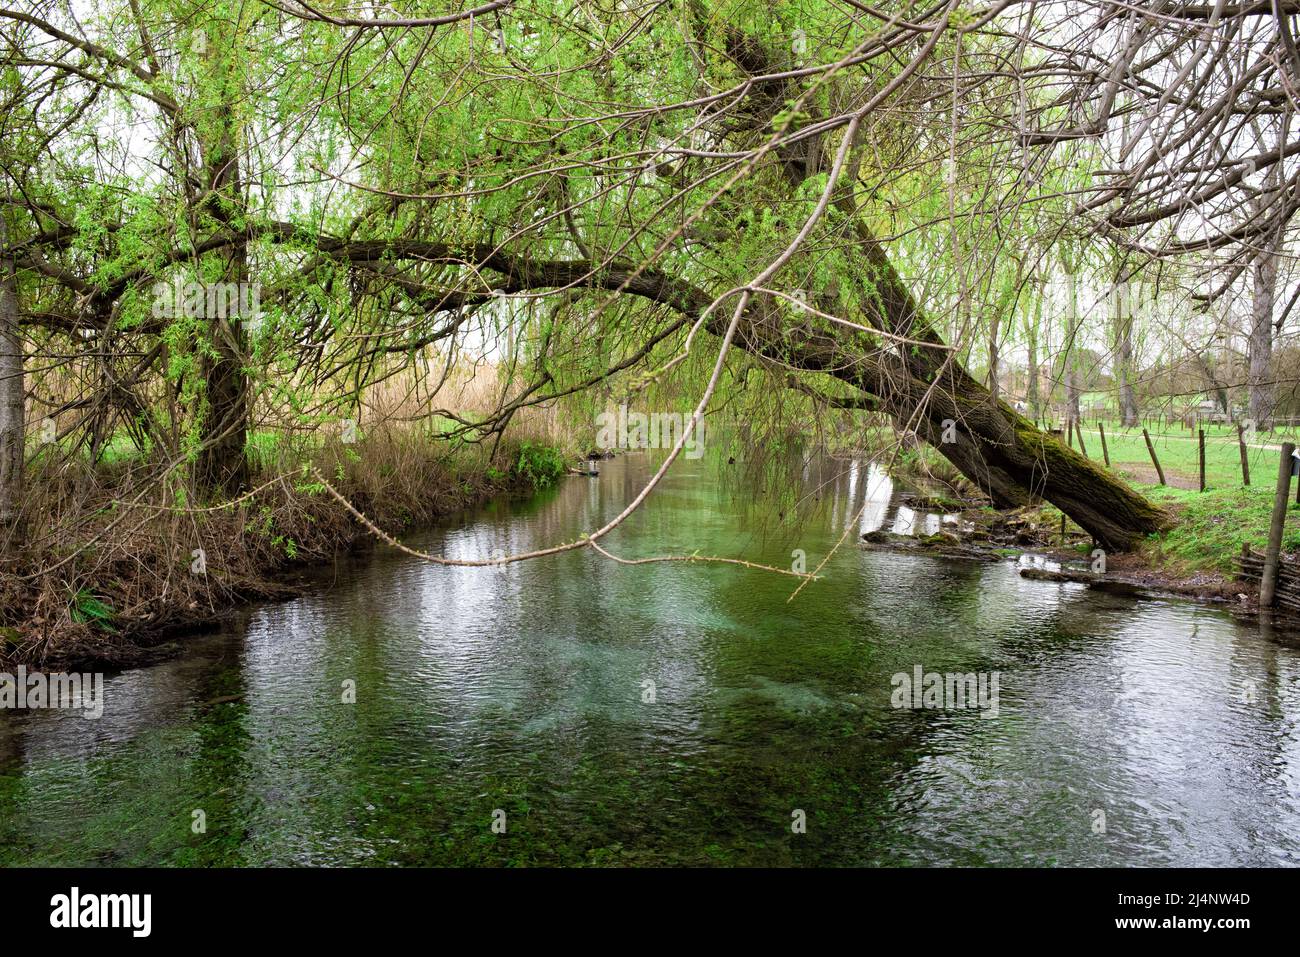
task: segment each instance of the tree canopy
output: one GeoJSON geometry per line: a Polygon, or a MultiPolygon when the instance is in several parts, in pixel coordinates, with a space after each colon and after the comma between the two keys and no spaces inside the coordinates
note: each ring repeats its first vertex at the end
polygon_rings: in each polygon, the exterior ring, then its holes
{"type": "MultiPolygon", "coordinates": [[[[1292,2],[1130,4],[1083,0],[897,2],[725,0],[498,0],[480,5],[158,0],[50,1],[0,10],[0,224],[0,352],[6,352],[3,436],[37,418],[96,457],[120,429],[150,451],[151,466],[197,497],[232,496],[249,487],[248,436],[266,423],[306,433],[355,414],[362,389],[415,369],[439,442],[495,442],[521,410],[560,403],[589,412],[614,398],[658,390],[757,424],[841,409],[876,415],[927,440],[1000,504],[1046,496],[1102,541],[1122,548],[1163,522],[1158,509],[1046,433],[999,394],[999,361],[1028,347],[1032,377],[1043,354],[1031,309],[1050,281],[1071,283],[1056,347],[1071,370],[1086,344],[1105,345],[1117,377],[1133,375],[1132,322],[1148,287],[1202,313],[1250,278],[1270,291],[1298,195],[1292,118],[1299,67],[1292,2]],[[506,370],[488,413],[469,415],[440,401],[437,387],[459,365],[491,361],[506,370]],[[1116,304],[1101,327],[1078,302],[1079,284],[1116,304]]],[[[1260,355],[1275,315],[1271,297],[1251,340],[1260,355]]],[[[0,485],[17,481],[10,436],[0,485]]],[[[1250,372],[1262,389],[1267,362],[1250,372]]]]}

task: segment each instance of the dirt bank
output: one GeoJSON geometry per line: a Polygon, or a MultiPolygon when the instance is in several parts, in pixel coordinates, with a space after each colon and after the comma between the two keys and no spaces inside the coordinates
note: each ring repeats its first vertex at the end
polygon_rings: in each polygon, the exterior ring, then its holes
{"type": "Polygon", "coordinates": [[[1022,565],[1021,575],[1038,580],[1081,583],[1102,590],[1132,594],[1142,597],[1176,596],[1231,606],[1240,611],[1252,614],[1258,610],[1256,588],[1216,569],[1188,569],[1158,562],[1159,548],[1142,548],[1132,552],[1099,554],[1091,538],[1069,527],[1062,533],[1059,513],[1037,507],[1004,512],[982,507],[950,512],[941,530],[932,535],[898,535],[884,530],[864,534],[860,545],[865,548],[931,555],[938,558],[984,562],[1013,561],[1022,565]]]}
{"type": "Polygon", "coordinates": [[[425,451],[416,445],[375,440],[355,449],[328,450],[312,461],[316,474],[299,465],[263,473],[237,500],[217,505],[186,507],[176,489],[159,482],[138,488],[119,478],[88,474],[38,476],[34,487],[47,498],[48,528],[32,530],[29,545],[0,568],[0,671],[22,665],[49,670],[96,670],[137,666],[177,653],[181,634],[216,625],[249,600],[288,598],[302,592],[304,571],[374,548],[374,538],[323,486],[323,477],[382,530],[396,536],[496,497],[523,495],[559,479],[567,464],[557,455],[542,472],[535,457],[522,469],[516,452],[507,448],[494,468],[487,456],[450,457],[425,451]]]}

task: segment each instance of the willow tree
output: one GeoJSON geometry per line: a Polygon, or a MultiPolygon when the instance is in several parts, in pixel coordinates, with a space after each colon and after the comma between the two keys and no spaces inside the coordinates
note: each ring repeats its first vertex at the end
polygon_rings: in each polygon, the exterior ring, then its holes
{"type": "MultiPolygon", "coordinates": [[[[336,4],[243,5],[136,0],[108,6],[86,31],[49,3],[1,13],[9,57],[34,89],[84,90],[120,112],[79,113],[66,95],[50,155],[99,155],[102,129],[147,115],[155,135],[144,160],[162,173],[132,180],[140,157],[119,138],[117,180],[61,191],[62,205],[30,201],[9,255],[20,276],[39,277],[60,309],[32,308],[32,324],[124,334],[132,343],[130,368],[103,376],[93,406],[135,401],[153,376],[178,385],[184,399],[152,420],[160,435],[182,420],[201,485],[221,495],[240,487],[249,419],[272,401],[297,416],[340,406],[394,358],[439,349],[450,363],[503,336],[509,374],[492,414],[469,418],[432,402],[424,413],[454,441],[495,441],[522,408],[651,388],[674,376],[697,394],[699,415],[724,396],[732,413],[762,415],[777,390],[791,390],[805,406],[872,412],[925,439],[1001,506],[1048,499],[1109,547],[1127,547],[1166,521],[1160,509],[1000,401],[965,365],[978,343],[1001,341],[1000,261],[1014,245],[1088,244],[1097,235],[1151,258],[1201,248],[1205,237],[1188,235],[1187,199],[1216,238],[1213,204],[1250,194],[1255,174],[1283,164],[1291,144],[1252,160],[1255,173],[1227,174],[1196,159],[1205,136],[1244,102],[1289,111],[1271,60],[1205,55],[1201,48],[1251,41],[1264,51],[1287,47],[1255,9],[1171,5],[1154,14],[1120,2],[1004,2],[969,11],[957,0],[864,4],[677,1],[649,4],[492,0],[472,9],[419,1],[400,14],[336,4]],[[261,282],[274,321],[257,333],[231,322],[159,322],[141,312],[149,289],[179,272],[204,280],[261,282]],[[1118,144],[1111,141],[1121,90],[1143,118],[1118,144]],[[112,197],[96,215],[75,214],[87,194],[112,197]]],[[[1270,224],[1248,224],[1217,244],[1248,244],[1278,225],[1284,200],[1270,224]]]]}
{"type": "MultiPolygon", "coordinates": [[[[24,484],[25,433],[24,422],[25,403],[24,374],[25,352],[20,334],[20,313],[17,282],[17,270],[13,257],[0,255],[0,554],[5,552],[11,540],[21,540],[21,506],[24,484]]],[[[8,227],[6,221],[8,208],[0,208],[0,245],[7,245],[8,227]]]]}
{"type": "MultiPolygon", "coordinates": [[[[971,82],[955,93],[919,73],[924,64],[960,63],[959,70],[982,77],[981,64],[1000,55],[979,32],[983,22],[940,7],[923,28],[882,23],[843,35],[844,17],[832,6],[816,7],[795,26],[773,23],[764,4],[658,6],[649,14],[559,17],[548,4],[518,5],[489,32],[469,26],[405,39],[408,58],[386,46],[374,55],[405,64],[400,98],[387,88],[362,96],[354,83],[340,119],[359,141],[382,141],[385,153],[370,164],[363,187],[391,199],[403,235],[364,242],[322,242],[320,248],[353,264],[386,261],[426,264],[430,296],[456,317],[493,294],[535,296],[579,289],[604,292],[558,317],[552,340],[568,342],[566,361],[546,362],[544,376],[505,411],[586,387],[652,355],[641,350],[699,327],[744,353],[776,381],[833,393],[922,436],[1001,505],[1021,505],[1044,496],[1107,545],[1124,547],[1161,525],[1163,514],[1116,478],[1036,428],[968,374],[893,264],[881,234],[901,213],[889,205],[890,190],[911,189],[941,161],[978,148],[952,141],[953,127],[914,119],[933,100],[953,96],[949,116],[978,121],[978,103],[997,91],[991,81],[971,82]],[[576,343],[615,339],[626,343],[623,361],[589,376],[576,343]],[[673,312],[628,313],[619,301],[636,297],[673,312]],[[627,338],[628,315],[638,315],[637,349],[627,338]]],[[[377,72],[348,40],[349,81],[377,72]]],[[[982,210],[972,206],[958,215],[977,222],[982,210]]],[[[374,33],[398,28],[380,21],[367,24],[374,33]]]]}

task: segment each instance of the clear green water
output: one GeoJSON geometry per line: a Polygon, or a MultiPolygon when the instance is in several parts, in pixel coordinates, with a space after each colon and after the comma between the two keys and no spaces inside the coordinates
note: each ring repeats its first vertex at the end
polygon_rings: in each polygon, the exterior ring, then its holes
{"type": "MultiPolygon", "coordinates": [[[[788,566],[796,547],[815,565],[847,527],[852,534],[818,583],[787,604],[792,580],[740,569],[669,564],[625,568],[585,552],[498,569],[437,568],[389,552],[334,571],[301,599],[251,608],[225,633],[197,637],[183,659],[109,677],[102,720],[62,712],[0,712],[0,864],[360,865],[579,864],[925,865],[1300,864],[1300,653],[1219,611],[1186,603],[1136,600],[1021,579],[1011,564],[982,566],[856,549],[858,532],[909,524],[880,474],[849,463],[823,464],[802,477],[821,506],[800,528],[760,527],[747,490],[719,486],[715,465],[685,462],[646,507],[609,541],[619,554],[720,553],[788,566]],[[891,676],[919,665],[929,671],[1000,672],[999,714],[891,708],[891,676]],[[806,812],[807,833],[792,833],[793,811],[806,812]],[[505,811],[506,833],[492,832],[493,811],[505,811]],[[193,811],[206,813],[206,832],[193,833],[193,811]],[[356,682],[356,703],[341,702],[347,680],[356,682]],[[655,703],[643,701],[646,680],[655,682],[655,703]]],[[[415,539],[414,544],[474,558],[573,538],[617,512],[646,477],[650,462],[631,455],[522,506],[501,505],[415,539]]]]}

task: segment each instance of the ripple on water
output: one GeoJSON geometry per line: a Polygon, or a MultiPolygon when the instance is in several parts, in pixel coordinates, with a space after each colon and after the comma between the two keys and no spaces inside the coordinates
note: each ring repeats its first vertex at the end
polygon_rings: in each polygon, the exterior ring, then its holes
{"type": "MultiPolygon", "coordinates": [[[[46,712],[0,714],[0,861],[11,863],[431,864],[604,863],[1215,865],[1300,863],[1300,662],[1296,653],[1215,609],[1172,601],[1142,601],[1020,578],[1012,564],[973,565],[843,546],[840,535],[898,521],[894,491],[883,471],[823,463],[803,477],[821,495],[820,511],[784,532],[756,513],[752,495],[715,484],[707,458],[670,473],[664,492],[617,532],[616,551],[643,556],[678,551],[734,555],[787,567],[797,547],[812,566],[831,554],[819,581],[790,602],[791,580],[732,568],[676,564],[623,567],[582,551],[502,569],[440,568],[383,551],[294,601],[253,608],[225,634],[196,639],[186,658],[109,677],[102,721],[46,712]],[[891,677],[919,666],[928,672],[999,673],[998,717],[985,720],[977,710],[893,709],[891,677]],[[497,840],[488,827],[494,809],[508,813],[510,841],[497,840]],[[790,834],[792,809],[808,812],[808,834],[790,834]],[[196,808],[207,811],[207,833],[189,828],[196,808]]],[[[616,514],[648,473],[649,461],[633,456],[605,463],[599,481],[575,479],[533,502],[472,515],[416,538],[419,546],[478,558],[573,538],[616,514]]]]}

